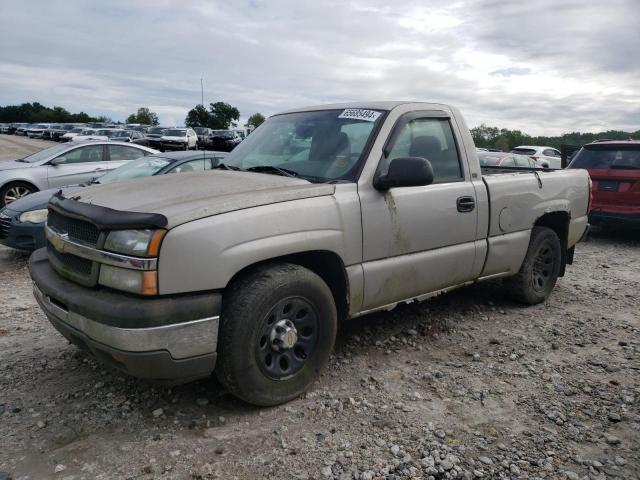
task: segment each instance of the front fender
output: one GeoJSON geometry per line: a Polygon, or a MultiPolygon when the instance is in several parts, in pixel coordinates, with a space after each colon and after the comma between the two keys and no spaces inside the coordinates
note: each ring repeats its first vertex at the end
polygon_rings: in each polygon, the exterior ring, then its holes
{"type": "Polygon", "coordinates": [[[354,188],[350,194],[325,196],[272,204],[230,212],[185,223],[170,230],[163,240],[159,258],[159,291],[161,295],[207,290],[223,289],[236,273],[249,266],[269,259],[302,252],[319,250],[332,252],[339,256],[345,266],[360,262],[362,237],[358,198],[354,188]]]}

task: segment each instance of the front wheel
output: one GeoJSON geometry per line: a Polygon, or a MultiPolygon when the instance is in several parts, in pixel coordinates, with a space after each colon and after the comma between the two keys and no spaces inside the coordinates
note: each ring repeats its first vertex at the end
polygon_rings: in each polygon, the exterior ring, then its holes
{"type": "Polygon", "coordinates": [[[233,394],[248,403],[260,406],[270,406],[283,403],[298,396],[310,387],[328,361],[335,339],[337,328],[337,313],[332,293],[324,281],[315,273],[301,266],[292,264],[272,264],[256,268],[233,283],[225,293],[219,335],[216,374],[221,383],[233,394]]]}
{"type": "Polygon", "coordinates": [[[27,183],[23,182],[13,182],[3,186],[0,190],[0,209],[12,203],[17,200],[26,196],[36,191],[36,189],[31,185],[27,183]]]}
{"type": "Polygon", "coordinates": [[[510,296],[517,301],[526,304],[538,304],[547,299],[556,284],[562,262],[561,243],[555,231],[546,227],[533,227],[529,245],[523,264],[515,276],[504,279],[504,284],[510,296]]]}

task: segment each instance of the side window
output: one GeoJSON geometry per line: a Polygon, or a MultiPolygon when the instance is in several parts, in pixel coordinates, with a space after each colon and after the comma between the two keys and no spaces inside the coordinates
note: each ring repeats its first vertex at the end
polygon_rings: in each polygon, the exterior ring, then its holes
{"type": "Polygon", "coordinates": [[[110,153],[110,160],[115,161],[119,161],[132,160],[148,155],[146,151],[138,149],[133,147],[118,145],[109,145],[110,153]]]}
{"type": "Polygon", "coordinates": [[[516,165],[515,157],[511,156],[507,156],[500,162],[500,166],[505,167],[515,167],[516,165]]]}
{"type": "Polygon", "coordinates": [[[170,173],[180,173],[196,171],[202,171],[211,169],[211,160],[208,158],[204,158],[195,160],[183,163],[168,172],[170,173]]]}
{"type": "Polygon", "coordinates": [[[544,156],[549,156],[553,157],[558,156],[555,150],[551,149],[547,149],[542,152],[544,156]]]}
{"type": "Polygon", "coordinates": [[[515,156],[516,162],[516,166],[519,167],[524,167],[528,168],[532,166],[529,158],[528,157],[517,155],[519,156],[515,156]]]}
{"type": "Polygon", "coordinates": [[[76,163],[99,162],[103,161],[103,145],[92,145],[86,146],[65,153],[58,158],[64,157],[67,164],[76,163]]]}
{"type": "Polygon", "coordinates": [[[459,158],[452,130],[448,119],[436,118],[420,118],[408,122],[400,133],[384,165],[384,170],[388,169],[388,163],[395,158],[406,157],[422,157],[430,160],[434,173],[434,183],[440,183],[461,180],[463,176],[459,158]]]}

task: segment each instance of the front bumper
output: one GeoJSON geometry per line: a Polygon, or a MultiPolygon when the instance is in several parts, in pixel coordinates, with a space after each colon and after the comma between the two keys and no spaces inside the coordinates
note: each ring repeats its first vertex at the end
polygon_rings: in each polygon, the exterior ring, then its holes
{"type": "Polygon", "coordinates": [[[34,283],[34,296],[54,327],[71,342],[90,353],[99,360],[133,376],[170,384],[182,383],[210,375],[215,368],[221,294],[212,292],[147,299],[107,289],[94,289],[82,287],[59,276],[51,269],[45,250],[41,249],[33,253],[29,261],[29,270],[34,283]]]}
{"type": "Polygon", "coordinates": [[[19,250],[30,251],[46,246],[46,240],[44,228],[44,223],[40,223],[36,224],[28,222],[20,222],[18,217],[20,213],[6,215],[0,214],[0,244],[19,250]]]}
{"type": "Polygon", "coordinates": [[[161,149],[170,150],[184,150],[188,144],[184,142],[169,142],[164,141],[160,142],[160,144],[161,149]]]}

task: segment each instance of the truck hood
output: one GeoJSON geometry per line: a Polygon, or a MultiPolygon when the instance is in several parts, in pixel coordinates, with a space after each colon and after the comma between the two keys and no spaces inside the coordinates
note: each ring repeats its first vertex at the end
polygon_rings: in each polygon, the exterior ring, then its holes
{"type": "Polygon", "coordinates": [[[314,184],[305,180],[268,174],[247,172],[214,170],[205,173],[199,172],[162,175],[129,181],[93,186],[65,196],[81,202],[97,205],[117,210],[161,214],[167,218],[169,228],[197,219],[238,210],[276,203],[329,195],[334,194],[335,186],[331,184],[314,184]]]}

